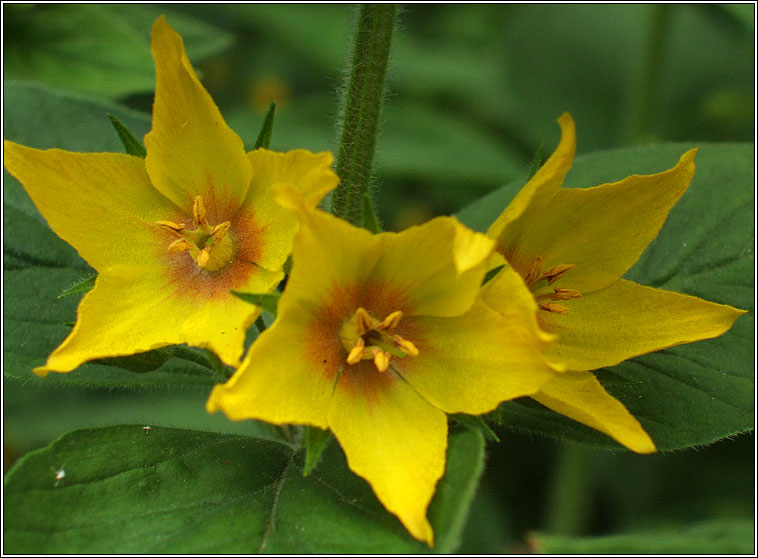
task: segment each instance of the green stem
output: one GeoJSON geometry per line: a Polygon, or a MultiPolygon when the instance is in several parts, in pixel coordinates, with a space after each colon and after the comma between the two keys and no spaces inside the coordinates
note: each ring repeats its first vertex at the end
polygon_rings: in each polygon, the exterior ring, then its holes
{"type": "Polygon", "coordinates": [[[341,121],[340,143],[337,156],[336,171],[341,183],[333,193],[331,212],[356,225],[360,225],[363,213],[363,196],[369,192],[373,159],[384,93],[385,76],[397,8],[394,4],[365,4],[360,9],[350,72],[348,78],[341,121]]]}
{"type": "Polygon", "coordinates": [[[557,456],[556,469],[548,499],[548,515],[546,521],[546,528],[549,533],[569,536],[582,534],[587,531],[594,492],[593,477],[593,459],[596,455],[590,450],[577,444],[563,443],[557,456]]]}
{"type": "Polygon", "coordinates": [[[643,59],[643,64],[638,95],[637,117],[632,134],[632,140],[636,143],[641,143],[647,140],[650,134],[656,105],[658,99],[665,47],[665,43],[670,25],[671,15],[671,7],[666,5],[653,5],[651,19],[643,59]]]}

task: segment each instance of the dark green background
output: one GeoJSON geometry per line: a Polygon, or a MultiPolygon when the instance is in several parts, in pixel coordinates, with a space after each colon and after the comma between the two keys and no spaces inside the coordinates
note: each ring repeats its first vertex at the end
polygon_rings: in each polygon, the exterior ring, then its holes
{"type": "MultiPolygon", "coordinates": [[[[380,214],[387,229],[400,229],[438,214],[452,213],[503,184],[523,182],[533,155],[543,143],[548,154],[558,140],[557,116],[569,110],[577,123],[578,153],[661,142],[749,142],[754,134],[754,84],[753,5],[663,5],[580,6],[562,5],[408,5],[401,14],[388,73],[389,87],[375,162],[380,214]]],[[[252,147],[269,100],[278,100],[272,148],[282,150],[299,147],[315,150],[335,150],[338,101],[355,9],[343,5],[27,6],[5,4],[5,79],[32,81],[150,114],[154,73],[148,47],[151,22],[162,12],[185,39],[191,59],[231,127],[252,147]]],[[[460,551],[476,552],[524,551],[534,529],[593,536],[627,531],[676,530],[698,522],[753,518],[754,436],[744,435],[709,446],[645,457],[584,448],[502,428],[497,429],[502,443],[489,445],[486,467],[460,551]],[[569,526],[555,523],[551,514],[568,505],[577,521],[569,526]],[[556,481],[574,487],[558,503],[556,481]]],[[[204,415],[205,387],[140,391],[86,389],[4,379],[4,469],[18,457],[72,429],[131,422],[239,433],[261,433],[259,425],[230,424],[221,416],[204,415]]],[[[103,132],[78,149],[119,150],[103,114],[103,132]]],[[[56,118],[41,106],[12,118],[23,135],[23,123],[56,118]]],[[[17,231],[8,229],[13,216],[5,213],[6,244],[17,231]]],[[[52,144],[67,148],[65,129],[52,144]]],[[[133,130],[142,135],[141,117],[134,115],[133,130]]],[[[71,312],[76,300],[61,302],[71,312]]]]}

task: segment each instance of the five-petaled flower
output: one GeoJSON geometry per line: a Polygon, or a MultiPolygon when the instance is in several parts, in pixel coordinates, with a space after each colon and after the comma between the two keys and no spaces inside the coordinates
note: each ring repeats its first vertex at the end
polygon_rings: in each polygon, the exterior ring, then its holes
{"type": "Polygon", "coordinates": [[[480,414],[494,409],[501,401],[536,392],[554,373],[541,357],[547,336],[537,329],[535,301],[514,271],[511,288],[504,293],[508,316],[504,318],[477,297],[494,241],[465,228],[454,218],[442,217],[400,233],[371,234],[324,212],[307,208],[285,195],[283,200],[296,210],[301,221],[293,246],[293,266],[275,323],[256,340],[238,371],[227,383],[215,387],[206,406],[211,413],[221,409],[233,420],[255,418],[278,424],[293,423],[331,429],[344,450],[351,470],[368,480],[383,506],[396,515],[413,536],[432,545],[433,533],[425,513],[438,481],[444,471],[448,413],[480,414]]]}
{"type": "Polygon", "coordinates": [[[226,364],[238,365],[242,356],[245,332],[261,311],[230,294],[230,288],[256,293],[272,291],[283,277],[282,267],[289,254],[297,223],[292,214],[274,202],[270,188],[281,183],[300,190],[307,204],[314,205],[339,181],[331,170],[332,154],[315,154],[302,150],[280,153],[260,149],[245,153],[241,139],[229,128],[190,65],[180,36],[160,17],[153,26],[152,44],[157,76],[152,130],[145,136],[147,158],[113,153],[74,153],[56,149],[41,151],[5,141],[5,165],[21,182],[53,230],[72,245],[99,274],[94,287],[81,301],[75,326],[68,337],[35,372],[43,376],[50,371],[66,372],[91,359],[131,354],[171,344],[185,343],[213,349],[226,364]]]}
{"type": "MultiPolygon", "coordinates": [[[[518,272],[538,303],[539,325],[557,338],[546,350],[546,358],[564,365],[570,371],[558,373],[532,397],[549,408],[603,432],[634,451],[644,453],[656,451],[652,440],[621,402],[609,395],[590,371],[647,353],[724,334],[744,311],[683,294],[643,286],[621,278],[657,235],[672,207],[685,192],[693,176],[696,149],[686,152],[674,168],[654,175],[633,175],[619,182],[585,189],[559,188],[572,163],[576,144],[574,124],[568,113],[559,119],[563,137],[555,151],[491,226],[487,234],[496,240],[496,251],[518,272]]],[[[496,277],[483,288],[482,298],[495,309],[507,309],[507,278],[496,277]]]]}

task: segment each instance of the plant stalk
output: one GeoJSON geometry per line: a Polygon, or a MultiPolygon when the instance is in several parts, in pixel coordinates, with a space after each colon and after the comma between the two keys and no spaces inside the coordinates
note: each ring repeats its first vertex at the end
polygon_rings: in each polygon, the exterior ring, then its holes
{"type": "Polygon", "coordinates": [[[341,122],[340,142],[337,155],[336,172],[341,182],[333,194],[331,212],[360,227],[363,213],[364,196],[369,192],[376,140],[384,95],[385,76],[397,10],[397,6],[393,4],[364,4],[360,8],[351,65],[347,80],[341,122]]]}

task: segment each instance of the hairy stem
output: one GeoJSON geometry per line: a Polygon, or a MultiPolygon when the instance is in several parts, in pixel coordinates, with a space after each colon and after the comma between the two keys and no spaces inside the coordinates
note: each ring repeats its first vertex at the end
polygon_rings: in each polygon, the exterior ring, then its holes
{"type": "Polygon", "coordinates": [[[352,59],[346,85],[343,111],[341,117],[340,143],[337,156],[336,171],[341,181],[332,198],[331,212],[356,225],[361,225],[364,197],[369,191],[376,139],[384,94],[385,77],[397,9],[394,4],[367,4],[360,7],[352,59]]]}

